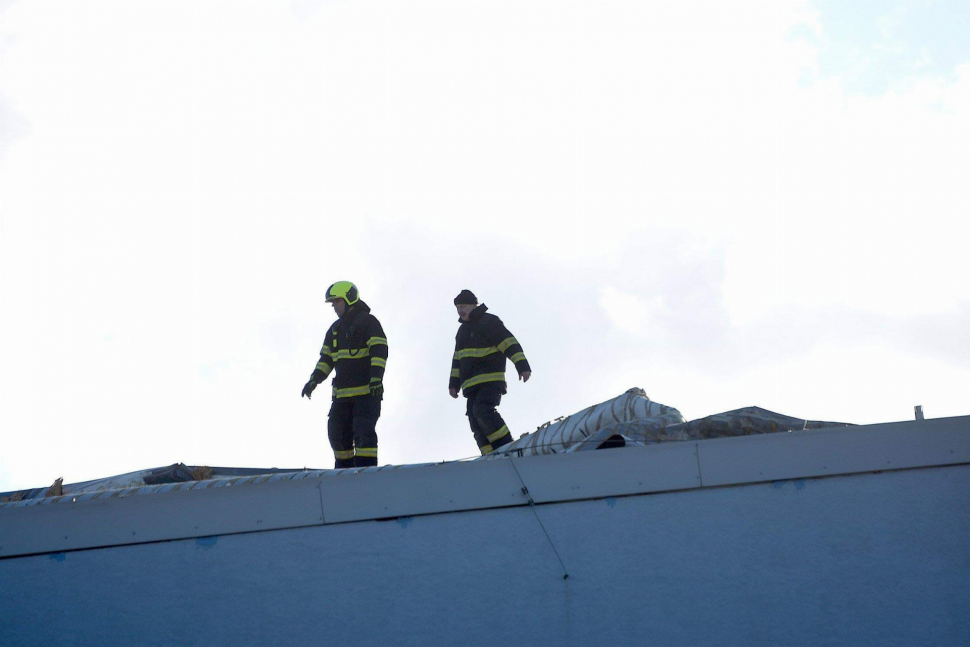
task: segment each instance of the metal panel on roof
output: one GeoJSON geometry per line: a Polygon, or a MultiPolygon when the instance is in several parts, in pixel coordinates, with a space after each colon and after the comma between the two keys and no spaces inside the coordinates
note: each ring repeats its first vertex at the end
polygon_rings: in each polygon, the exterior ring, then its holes
{"type": "Polygon", "coordinates": [[[542,503],[865,472],[970,463],[970,416],[952,418],[719,439],[500,460],[301,473],[167,485],[10,503],[0,507],[0,558],[23,555],[306,526],[525,505],[524,483],[535,502],[542,503]]]}
{"type": "Polygon", "coordinates": [[[521,490],[522,486],[510,462],[505,460],[426,465],[416,468],[358,474],[326,474],[319,480],[326,524],[509,506],[526,504],[527,500],[521,490]]]}
{"type": "Polygon", "coordinates": [[[970,462],[970,416],[922,420],[833,429],[824,429],[733,438],[705,440],[697,443],[701,475],[704,487],[757,482],[965,463],[970,462]]]}
{"type": "Polygon", "coordinates": [[[671,443],[644,447],[631,447],[512,459],[535,502],[539,503],[697,488],[700,482],[695,443],[671,443]]]}
{"type": "Polygon", "coordinates": [[[0,517],[0,557],[5,557],[236,533],[315,525],[323,522],[318,478],[234,487],[222,483],[212,487],[167,492],[163,494],[137,494],[108,496],[101,498],[81,498],[72,502],[4,508],[0,517]]]}

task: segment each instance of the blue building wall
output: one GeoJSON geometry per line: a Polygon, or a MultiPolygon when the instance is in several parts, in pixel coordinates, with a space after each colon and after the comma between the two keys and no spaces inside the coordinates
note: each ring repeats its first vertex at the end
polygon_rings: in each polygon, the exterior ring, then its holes
{"type": "Polygon", "coordinates": [[[970,637],[970,465],[959,465],[620,497],[356,522],[0,559],[0,642],[3,646],[312,644],[317,645],[806,645],[969,645],[970,637]]]}

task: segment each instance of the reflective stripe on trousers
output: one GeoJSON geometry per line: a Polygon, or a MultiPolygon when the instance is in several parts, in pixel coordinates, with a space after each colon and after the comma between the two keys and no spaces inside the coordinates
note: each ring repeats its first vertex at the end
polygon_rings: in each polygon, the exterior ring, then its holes
{"type": "Polygon", "coordinates": [[[500,403],[502,395],[500,386],[487,384],[480,387],[467,399],[466,410],[470,426],[480,451],[484,455],[500,447],[512,442],[512,436],[507,426],[496,408],[500,403]]]}
{"type": "Polygon", "coordinates": [[[359,466],[371,466],[377,464],[377,456],[378,440],[376,430],[376,425],[381,413],[381,400],[368,394],[364,396],[347,398],[338,398],[332,402],[328,424],[328,435],[335,457],[335,467],[339,468],[359,466]]]}

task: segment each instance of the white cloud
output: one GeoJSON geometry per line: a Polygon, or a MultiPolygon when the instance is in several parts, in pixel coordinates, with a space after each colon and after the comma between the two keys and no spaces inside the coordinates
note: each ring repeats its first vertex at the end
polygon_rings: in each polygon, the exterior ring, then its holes
{"type": "Polygon", "coordinates": [[[602,289],[600,297],[600,305],[604,308],[612,323],[619,329],[625,332],[649,338],[658,343],[663,343],[665,336],[663,319],[669,312],[664,296],[660,295],[645,299],[635,295],[627,294],[611,286],[607,286],[602,289]]]}
{"type": "MultiPolygon", "coordinates": [[[[970,73],[965,63],[952,78],[924,78],[877,97],[847,94],[840,78],[821,77],[822,16],[804,3],[625,4],[469,3],[17,3],[4,9],[3,96],[32,126],[0,159],[2,274],[2,488],[42,484],[60,475],[75,480],[172,461],[326,466],[325,402],[297,399],[331,315],[320,297],[330,281],[354,279],[385,324],[392,346],[381,438],[382,463],[463,457],[474,451],[460,406],[445,395],[442,381],[456,324],[450,302],[458,289],[473,288],[522,338],[537,371],[533,382],[513,385],[503,408],[517,433],[637,385],[689,415],[776,393],[775,367],[794,381],[783,412],[800,415],[811,385],[825,379],[826,360],[839,355],[863,363],[884,351],[922,379],[907,388],[927,393],[927,411],[958,411],[962,401],[947,384],[966,378],[958,328],[969,300],[965,177],[970,176],[970,73]],[[860,329],[877,330],[873,350],[855,353],[860,329]],[[798,26],[817,34],[816,40],[791,37],[798,26]]],[[[871,388],[844,408],[814,416],[872,421],[888,400],[871,388]]]]}

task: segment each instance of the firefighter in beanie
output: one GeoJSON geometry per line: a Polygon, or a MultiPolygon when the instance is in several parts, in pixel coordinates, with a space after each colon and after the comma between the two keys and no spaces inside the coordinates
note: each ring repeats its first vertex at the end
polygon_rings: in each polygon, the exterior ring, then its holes
{"type": "Polygon", "coordinates": [[[463,290],[454,300],[461,324],[457,333],[449,384],[449,394],[456,399],[460,390],[467,400],[466,414],[481,454],[485,455],[511,442],[513,438],[506,424],[496,409],[507,390],[505,372],[507,359],[513,363],[521,381],[527,382],[531,376],[531,368],[520,344],[499,318],[487,312],[487,306],[478,304],[476,296],[470,290],[463,290]]]}

